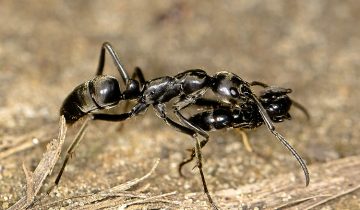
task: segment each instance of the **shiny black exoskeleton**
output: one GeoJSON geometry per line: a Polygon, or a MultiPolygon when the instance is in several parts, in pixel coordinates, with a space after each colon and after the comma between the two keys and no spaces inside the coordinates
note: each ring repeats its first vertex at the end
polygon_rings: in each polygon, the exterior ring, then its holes
{"type": "MultiPolygon", "coordinates": [[[[77,121],[83,116],[90,115],[93,120],[122,121],[128,119],[146,111],[151,104],[158,116],[168,124],[181,132],[190,136],[195,139],[195,149],[198,161],[197,164],[202,179],[204,190],[208,198],[214,209],[217,209],[208,191],[202,170],[201,155],[201,148],[209,141],[209,136],[205,129],[185,118],[180,111],[185,108],[193,104],[199,104],[206,92],[210,90],[214,93],[217,103],[230,108],[226,111],[240,109],[244,106],[251,106],[251,112],[256,117],[255,121],[265,123],[268,128],[286,147],[296,158],[301,165],[306,175],[306,180],[308,185],[308,176],[306,167],[304,162],[296,152],[276,130],[272,122],[277,120],[270,117],[272,110],[276,112],[277,107],[269,108],[266,104],[264,95],[261,102],[251,89],[251,85],[259,85],[264,86],[264,84],[256,82],[249,83],[232,73],[223,71],[219,72],[212,76],[208,75],[204,70],[196,69],[186,71],[171,77],[166,76],[146,81],[140,69],[136,68],[131,78],[123,67],[116,53],[109,43],[105,42],[102,46],[100,56],[98,68],[95,78],[80,85],[74,89],[64,101],[59,114],[64,115],[67,123],[72,124],[77,121]],[[104,66],[106,51],[110,54],[116,67],[117,68],[124,83],[125,88],[122,92],[118,82],[114,77],[102,75],[104,66]],[[130,111],[118,114],[99,113],[98,111],[111,108],[115,106],[121,101],[128,101],[133,100],[137,102],[130,111]],[[166,111],[166,103],[172,101],[171,108],[179,122],[170,119],[166,111]],[[205,138],[201,141],[197,140],[199,135],[205,138]],[[263,108],[265,104],[267,109],[263,108]]],[[[57,184],[60,179],[62,171],[58,175],[56,182],[57,184]]],[[[71,155],[73,148],[68,153],[67,158],[71,155]]],[[[67,162],[64,162],[62,170],[63,170],[67,162]]],[[[273,102],[269,106],[275,105],[273,102]]]]}
{"type": "Polygon", "coordinates": [[[71,124],[75,122],[89,112],[114,106],[121,100],[124,99],[120,91],[120,87],[118,82],[116,78],[109,76],[100,75],[91,80],[84,83],[76,87],[67,97],[64,101],[63,105],[60,111],[61,115],[64,115],[67,123],[71,124]]]}
{"type": "MultiPolygon", "coordinates": [[[[192,116],[188,119],[191,123],[198,126],[202,129],[206,131],[210,131],[222,129],[227,128],[234,128],[253,129],[261,126],[264,122],[259,112],[256,103],[251,102],[241,104],[239,108],[232,108],[228,106],[224,106],[220,104],[216,106],[211,110],[198,113],[192,116]]],[[[273,122],[283,122],[284,120],[291,119],[289,112],[292,102],[290,98],[287,94],[291,93],[291,89],[288,89],[276,87],[268,87],[261,92],[259,96],[259,100],[273,122]]]]}
{"type": "MultiPolygon", "coordinates": [[[[189,122],[205,131],[211,131],[229,128],[254,129],[264,124],[264,120],[259,112],[258,107],[253,101],[249,101],[240,105],[240,107],[234,108],[214,100],[200,98],[194,103],[197,105],[203,107],[210,107],[210,110],[205,111],[195,114],[187,119],[189,122]]],[[[289,111],[292,105],[298,108],[309,118],[309,114],[303,106],[291,99],[288,95],[293,90],[279,87],[272,87],[260,82],[252,82],[251,85],[259,85],[265,88],[258,96],[260,102],[272,121],[276,123],[282,122],[285,120],[290,120],[291,118],[289,111]]],[[[297,153],[278,132],[270,130],[290,151],[296,158],[300,164],[304,172],[307,186],[309,183],[309,174],[306,165],[297,153]]],[[[181,170],[184,165],[192,161],[195,156],[195,151],[193,150],[189,159],[185,159],[179,166],[179,172],[182,176],[181,170]]],[[[199,143],[201,147],[205,146],[207,142],[207,139],[199,143]]]]}

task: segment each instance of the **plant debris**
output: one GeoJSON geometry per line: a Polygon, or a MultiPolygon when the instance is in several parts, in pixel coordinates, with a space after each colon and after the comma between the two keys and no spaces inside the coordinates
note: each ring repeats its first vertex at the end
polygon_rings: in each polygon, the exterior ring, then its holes
{"type": "Polygon", "coordinates": [[[65,122],[65,118],[62,116],[60,119],[59,134],[57,139],[53,139],[47,146],[47,149],[42,158],[40,162],[36,168],[34,172],[28,171],[23,163],[23,169],[26,176],[26,196],[22,197],[19,201],[9,208],[9,210],[13,210],[24,209],[28,208],[34,201],[36,196],[42,187],[45,180],[52,171],[60,156],[62,146],[64,142],[66,134],[66,130],[67,130],[65,122]]]}

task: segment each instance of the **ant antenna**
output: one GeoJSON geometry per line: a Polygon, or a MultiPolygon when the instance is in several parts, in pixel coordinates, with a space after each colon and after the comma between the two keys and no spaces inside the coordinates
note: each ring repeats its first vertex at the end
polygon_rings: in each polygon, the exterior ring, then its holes
{"type": "Polygon", "coordinates": [[[114,50],[110,43],[106,42],[104,42],[101,49],[99,62],[96,75],[101,75],[103,71],[105,60],[105,50],[107,50],[111,57],[112,57],[113,61],[123,80],[125,84],[128,84],[129,79],[129,75],[128,75],[120,61],[120,60],[117,54],[114,50]]]}
{"type": "Polygon", "coordinates": [[[309,119],[311,118],[309,113],[307,109],[302,105],[298,102],[291,99],[293,105],[297,108],[302,112],[303,112],[307,119],[307,120],[311,120],[309,119]]]}
{"type": "Polygon", "coordinates": [[[309,173],[305,162],[292,146],[291,146],[281,134],[276,131],[275,132],[275,128],[271,120],[263,106],[262,106],[260,102],[254,94],[252,94],[252,96],[256,103],[259,109],[259,111],[266,125],[272,134],[287,148],[296,159],[300,165],[304,173],[306,182],[306,186],[308,186],[310,181],[309,173]]]}

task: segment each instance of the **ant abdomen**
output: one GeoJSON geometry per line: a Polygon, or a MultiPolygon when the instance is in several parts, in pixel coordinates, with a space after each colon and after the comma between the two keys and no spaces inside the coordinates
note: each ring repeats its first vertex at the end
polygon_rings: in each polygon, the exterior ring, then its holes
{"type": "Polygon", "coordinates": [[[195,115],[189,118],[189,122],[193,123],[193,124],[198,126],[202,129],[206,131],[209,131],[222,129],[227,127],[231,127],[231,125],[233,122],[233,114],[231,110],[223,108],[219,108],[212,111],[206,111],[195,115]]]}
{"type": "Polygon", "coordinates": [[[81,84],[74,89],[67,97],[64,101],[60,110],[60,115],[64,115],[67,124],[72,124],[88,113],[95,110],[104,109],[109,108],[119,103],[122,98],[122,96],[119,85],[117,79],[111,76],[101,75],[91,80],[81,84]]]}

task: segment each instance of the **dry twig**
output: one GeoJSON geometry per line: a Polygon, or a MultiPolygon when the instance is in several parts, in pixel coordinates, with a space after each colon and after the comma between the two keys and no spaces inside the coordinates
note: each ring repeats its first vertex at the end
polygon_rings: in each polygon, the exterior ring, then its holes
{"type": "Polygon", "coordinates": [[[8,209],[11,210],[26,209],[34,202],[35,198],[43,184],[44,181],[47,177],[52,171],[56,163],[59,158],[62,146],[63,145],[66,133],[66,129],[65,118],[62,116],[60,120],[60,128],[58,138],[51,141],[47,146],[47,150],[44,154],[40,162],[36,168],[34,172],[30,172],[23,166],[26,177],[27,185],[26,196],[22,198],[12,206],[8,209]]]}
{"type": "MultiPolygon", "coordinates": [[[[299,184],[297,184],[299,179],[292,174],[283,174],[271,179],[265,180],[252,184],[245,185],[236,189],[230,189],[219,191],[214,194],[219,206],[223,209],[236,209],[240,207],[244,209],[252,209],[256,207],[263,209],[311,209],[343,195],[351,193],[360,188],[360,156],[354,156],[328,162],[329,163],[315,165],[310,167],[312,178],[311,184],[306,188],[299,184]]],[[[200,193],[186,195],[193,200],[198,200],[202,198],[200,193]]],[[[196,204],[191,206],[195,209],[198,209],[196,204]]]]}
{"type": "Polygon", "coordinates": [[[154,196],[152,195],[135,191],[127,191],[141,182],[145,180],[153,174],[159,162],[157,159],[154,165],[149,172],[140,178],[136,178],[127,182],[94,194],[89,194],[72,197],[49,203],[45,204],[40,204],[33,207],[35,209],[42,208],[42,209],[56,206],[57,207],[61,206],[66,208],[75,209],[99,209],[112,207],[117,206],[124,209],[130,206],[137,205],[142,205],[151,203],[158,206],[166,202],[167,206],[172,205],[179,205],[179,203],[175,201],[164,199],[166,197],[176,194],[176,192],[173,192],[154,196]],[[63,202],[71,200],[72,206],[62,206],[63,202]]]}
{"type": "Polygon", "coordinates": [[[55,133],[45,133],[44,130],[51,130],[50,127],[54,126],[52,125],[48,125],[50,126],[43,127],[29,133],[19,136],[14,137],[16,136],[5,137],[5,139],[1,139],[0,144],[0,160],[10,156],[17,153],[31,148],[34,147],[39,144],[45,143],[49,141],[49,136],[55,135],[55,133]]]}

